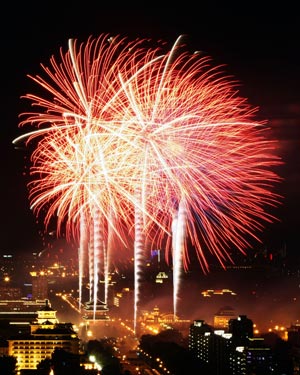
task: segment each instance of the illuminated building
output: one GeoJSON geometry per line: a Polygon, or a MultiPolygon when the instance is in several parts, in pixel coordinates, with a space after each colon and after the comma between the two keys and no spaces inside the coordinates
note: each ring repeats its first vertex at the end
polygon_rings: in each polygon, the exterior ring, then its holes
{"type": "Polygon", "coordinates": [[[31,326],[33,331],[36,325],[45,327],[45,324],[48,323],[49,327],[50,327],[58,323],[59,323],[56,314],[57,311],[50,307],[49,300],[46,300],[46,302],[45,306],[38,310],[37,313],[37,317],[35,322],[33,322],[31,326]]]}
{"type": "Polygon", "coordinates": [[[48,281],[47,277],[43,275],[39,275],[39,276],[32,277],[32,298],[35,299],[47,299],[48,297],[48,281]]]}
{"type": "Polygon", "coordinates": [[[118,314],[120,317],[120,315],[124,317],[132,315],[132,311],[131,307],[133,303],[134,295],[134,291],[127,287],[123,288],[121,292],[115,294],[114,297],[114,304],[113,302],[114,307],[118,309],[118,314]]]}
{"type": "Polygon", "coordinates": [[[223,330],[215,330],[213,335],[209,339],[209,366],[211,373],[216,374],[228,374],[233,375],[230,369],[230,354],[232,350],[232,334],[227,333],[223,330]]]}
{"type": "Polygon", "coordinates": [[[275,355],[280,364],[280,365],[274,360],[274,353],[271,348],[266,345],[263,338],[254,337],[252,320],[248,319],[246,315],[241,315],[229,322],[229,331],[232,332],[233,338],[233,344],[236,349],[231,358],[232,374],[242,375],[254,372],[258,374],[291,374],[291,357],[286,356],[285,350],[281,348],[280,356],[275,355]],[[281,365],[280,369],[276,368],[281,365]]]}
{"type": "Polygon", "coordinates": [[[21,297],[21,289],[18,287],[14,287],[7,285],[1,285],[0,288],[0,300],[13,300],[20,299],[21,297]]]}
{"type": "Polygon", "coordinates": [[[13,337],[8,338],[8,355],[16,357],[17,361],[17,370],[23,370],[36,369],[39,362],[47,358],[51,358],[52,354],[56,348],[60,348],[72,354],[79,354],[79,339],[73,328],[71,323],[63,324],[58,323],[56,316],[56,311],[51,308],[48,301],[47,301],[45,306],[38,311],[36,320],[31,323],[31,332],[13,337]]]}
{"type": "Polygon", "coordinates": [[[212,327],[206,324],[204,320],[196,320],[190,325],[189,336],[189,350],[193,353],[195,357],[200,359],[202,362],[207,363],[209,362],[209,339],[213,332],[212,327]]]}
{"type": "Polygon", "coordinates": [[[43,309],[47,303],[46,300],[37,300],[21,299],[16,300],[0,300],[0,321],[8,322],[11,327],[17,328],[18,332],[26,333],[24,332],[30,333],[30,326],[33,321],[37,318],[38,314],[37,310],[43,309]]]}
{"type": "Polygon", "coordinates": [[[273,354],[270,348],[264,346],[262,338],[248,339],[248,344],[244,346],[237,346],[231,353],[229,361],[230,361],[230,370],[232,375],[237,375],[258,374],[267,375],[275,373],[276,364],[274,363],[273,354]]]}
{"type": "Polygon", "coordinates": [[[228,359],[231,348],[231,334],[225,333],[224,330],[214,330],[202,320],[195,320],[193,324],[190,326],[189,339],[189,349],[193,354],[197,358],[203,363],[207,365],[212,374],[227,374],[229,369],[229,363],[228,359]]]}
{"type": "Polygon", "coordinates": [[[208,289],[201,292],[201,293],[203,297],[210,297],[218,295],[223,296],[223,295],[227,295],[236,296],[237,294],[231,290],[229,289],[218,289],[216,290],[212,289],[208,289]]]}
{"type": "Polygon", "coordinates": [[[237,319],[232,320],[230,326],[232,332],[228,333],[223,330],[214,330],[202,320],[197,320],[190,326],[189,339],[189,351],[204,364],[206,365],[210,374],[218,374],[243,375],[254,374],[269,375],[275,373],[276,363],[274,362],[272,350],[264,344],[264,339],[250,337],[253,329],[253,324],[246,316],[242,316],[237,319]]]}
{"type": "Polygon", "coordinates": [[[177,316],[172,313],[161,313],[158,306],[155,306],[152,311],[143,311],[141,315],[140,322],[143,328],[150,331],[157,333],[163,330],[170,329],[176,329],[182,332],[187,331],[190,325],[191,321],[189,320],[185,320],[181,319],[177,316]]]}
{"type": "Polygon", "coordinates": [[[233,308],[229,306],[226,306],[222,308],[214,315],[214,324],[213,324],[215,329],[221,329],[228,330],[228,324],[229,320],[235,318],[236,316],[233,308]]]}
{"type": "Polygon", "coordinates": [[[162,250],[158,249],[154,249],[156,250],[151,250],[151,265],[155,266],[158,269],[162,268],[161,267],[161,261],[162,253],[161,255],[162,250]]]}
{"type": "Polygon", "coordinates": [[[155,282],[158,284],[164,284],[162,283],[166,280],[168,280],[168,276],[165,272],[161,271],[156,275],[155,282]]]}
{"type": "Polygon", "coordinates": [[[99,320],[106,321],[110,319],[110,318],[107,314],[109,310],[104,302],[98,300],[96,305],[94,305],[94,301],[90,301],[85,303],[82,312],[83,310],[83,318],[86,320],[99,320]]]}

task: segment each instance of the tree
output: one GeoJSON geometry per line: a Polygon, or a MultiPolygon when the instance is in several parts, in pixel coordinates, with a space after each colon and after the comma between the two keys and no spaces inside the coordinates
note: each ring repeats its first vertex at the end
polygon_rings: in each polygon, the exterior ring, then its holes
{"type": "Polygon", "coordinates": [[[119,375],[121,372],[121,368],[120,364],[119,359],[114,356],[114,350],[111,343],[111,340],[90,340],[87,344],[86,348],[88,355],[94,355],[97,363],[102,367],[101,373],[105,375],[119,375]]]}
{"type": "Polygon", "coordinates": [[[46,358],[42,360],[41,360],[37,366],[37,370],[38,369],[40,374],[43,375],[48,375],[52,366],[52,362],[50,358],[46,358]]]}
{"type": "Polygon", "coordinates": [[[72,353],[68,352],[63,349],[59,348],[56,348],[52,354],[51,362],[52,360],[52,362],[55,375],[62,375],[71,374],[75,375],[80,373],[80,359],[79,355],[76,355],[72,353]]]}
{"type": "Polygon", "coordinates": [[[16,373],[16,369],[17,359],[13,356],[7,356],[5,355],[0,357],[0,373],[4,375],[13,375],[16,373]]]}

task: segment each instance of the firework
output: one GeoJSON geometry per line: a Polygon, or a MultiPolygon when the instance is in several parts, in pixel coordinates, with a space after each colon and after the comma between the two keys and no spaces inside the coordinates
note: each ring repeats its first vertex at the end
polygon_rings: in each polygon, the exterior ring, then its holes
{"type": "MultiPolygon", "coordinates": [[[[213,254],[224,268],[231,260],[230,250],[234,248],[244,254],[249,246],[249,238],[259,239],[258,234],[267,222],[271,222],[275,219],[267,209],[278,204],[279,198],[274,192],[274,186],[280,179],[272,169],[281,163],[276,153],[276,141],[271,140],[265,122],[255,121],[256,109],[240,96],[235,82],[223,74],[221,67],[213,66],[211,58],[188,53],[181,36],[170,49],[163,46],[159,48],[144,40],[129,41],[125,38],[103,35],[78,46],[75,42],[70,42],[69,49],[65,54],[61,51],[59,63],[52,56],[50,68],[42,66],[47,78],[30,77],[51,95],[49,99],[30,94],[26,96],[37,110],[25,115],[19,126],[30,123],[39,128],[25,135],[32,142],[37,136],[39,140],[32,157],[32,175],[34,180],[29,186],[32,205],[37,215],[46,207],[45,226],[56,214],[58,230],[65,224],[69,239],[80,237],[91,224],[98,223],[92,234],[98,233],[92,257],[101,258],[101,247],[106,248],[111,228],[120,239],[124,239],[124,228],[134,228],[135,290],[135,314],[139,297],[142,259],[149,247],[165,244],[166,237],[173,237],[172,241],[166,241],[167,259],[173,263],[174,275],[174,299],[177,299],[180,268],[188,269],[190,263],[187,240],[191,241],[203,271],[208,272],[207,252],[213,254]]],[[[91,274],[96,278],[98,265],[91,274]]]]}

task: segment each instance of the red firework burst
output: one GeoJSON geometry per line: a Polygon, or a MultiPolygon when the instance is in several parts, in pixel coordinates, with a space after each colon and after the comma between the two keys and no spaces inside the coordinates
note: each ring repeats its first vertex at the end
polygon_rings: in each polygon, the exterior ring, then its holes
{"type": "Polygon", "coordinates": [[[42,66],[45,76],[30,77],[47,91],[47,96],[26,95],[36,110],[30,113],[24,113],[20,126],[30,123],[39,128],[24,136],[30,141],[38,137],[37,147],[32,156],[32,173],[34,180],[29,186],[31,203],[37,215],[47,204],[46,226],[52,216],[58,215],[58,229],[67,220],[69,233],[78,231],[79,211],[88,217],[96,206],[107,225],[111,225],[121,238],[124,232],[119,229],[121,223],[128,227],[135,226],[135,236],[148,239],[152,244],[161,243],[170,230],[174,214],[180,202],[184,210],[185,239],[181,255],[186,270],[189,264],[187,238],[191,239],[203,271],[209,270],[205,251],[211,252],[223,266],[231,258],[228,250],[233,247],[243,252],[247,251],[249,237],[256,238],[266,223],[275,219],[268,211],[269,206],[276,206],[280,200],[272,188],[280,179],[272,169],[282,163],[276,154],[277,142],[271,139],[267,123],[254,120],[257,110],[239,95],[236,83],[223,74],[222,68],[213,66],[212,59],[187,52],[180,37],[170,50],[154,47],[145,40],[129,41],[125,38],[102,35],[78,46],[77,42],[71,42],[66,53],[61,52],[59,62],[52,56],[49,67],[42,66]],[[116,222],[109,221],[112,210],[116,222]],[[140,216],[140,220],[133,221],[134,214],[140,216]]]}

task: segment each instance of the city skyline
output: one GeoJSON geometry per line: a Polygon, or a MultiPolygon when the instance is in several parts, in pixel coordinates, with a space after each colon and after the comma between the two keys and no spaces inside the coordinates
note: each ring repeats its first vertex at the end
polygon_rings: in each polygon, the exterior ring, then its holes
{"type": "MultiPolygon", "coordinates": [[[[143,347],[146,339],[160,342],[164,338],[169,342],[176,343],[185,347],[192,338],[190,334],[192,325],[200,326],[204,325],[216,338],[221,336],[227,339],[233,338],[234,333],[238,334],[249,333],[253,339],[269,348],[273,348],[275,338],[288,347],[290,343],[298,348],[296,339],[299,335],[298,314],[293,319],[289,312],[289,301],[279,301],[282,314],[281,320],[278,314],[275,299],[266,313],[253,314],[253,310],[245,307],[241,310],[241,297],[248,299],[248,304],[259,306],[259,300],[253,295],[254,300],[250,301],[249,295],[239,295],[228,289],[215,290],[215,304],[211,296],[208,300],[213,303],[200,302],[201,308],[196,312],[197,289],[188,287],[190,291],[194,290],[194,298],[188,298],[189,302],[193,301],[193,308],[190,307],[187,318],[174,320],[172,314],[167,313],[166,306],[162,306],[161,301],[152,298],[143,309],[143,314],[140,319],[141,329],[138,336],[133,336],[133,331],[131,327],[132,314],[126,314],[126,304],[133,302],[125,296],[115,290],[118,301],[113,297],[113,308],[104,316],[95,321],[79,314],[76,295],[76,286],[74,277],[68,278],[68,267],[59,275],[53,275],[51,263],[46,256],[44,265],[39,256],[33,258],[39,263],[26,262],[29,270],[35,265],[34,269],[38,270],[40,265],[44,271],[43,275],[49,270],[49,291],[44,283],[40,283],[45,276],[33,275],[32,284],[32,291],[35,277],[38,294],[41,298],[40,292],[44,293],[45,300],[16,299],[12,294],[17,292],[15,287],[11,288],[7,283],[1,286],[2,296],[8,295],[2,301],[1,313],[4,319],[16,319],[15,307],[26,306],[26,313],[22,315],[20,328],[16,323],[18,334],[5,331],[5,323],[2,327],[4,335],[15,348],[13,355],[17,357],[19,363],[36,365],[40,360],[34,360],[35,356],[30,356],[31,360],[23,362],[24,358],[24,351],[20,352],[19,341],[26,339],[26,348],[20,348],[31,351],[40,356],[40,346],[33,347],[33,337],[28,336],[28,326],[24,326],[24,321],[31,323],[30,327],[40,327],[35,323],[42,324],[47,317],[44,334],[48,333],[47,329],[55,329],[57,318],[59,328],[72,326],[80,340],[101,340],[109,337],[112,342],[122,344],[116,347],[127,356],[134,355],[133,351],[143,348],[148,355],[149,346],[143,347]],[[245,323],[249,330],[239,331],[239,321],[245,323]],[[235,298],[225,304],[224,295],[235,298]],[[27,307],[27,301],[30,305],[30,315],[27,307]],[[21,324],[24,329],[20,331],[21,324]],[[48,263],[49,268],[45,267],[48,263]]],[[[26,267],[20,267],[25,258],[19,257],[20,264],[11,259],[11,264],[20,278],[20,269],[24,271],[26,267]]],[[[49,344],[47,357],[51,355],[53,348],[49,344]]],[[[43,332],[39,331],[39,345],[43,332]]],[[[119,275],[119,281],[124,282],[124,278],[119,275]]],[[[208,364],[214,364],[215,360],[209,360],[208,364]]],[[[129,287],[122,289],[128,294],[129,287]]],[[[269,293],[261,287],[260,292],[269,293]]],[[[155,356],[162,358],[160,352],[155,356]]],[[[47,341],[47,334],[42,338],[47,341]]],[[[244,346],[248,347],[247,342],[243,342],[244,346]]],[[[20,287],[25,280],[21,278],[21,282],[20,287]]],[[[53,340],[53,334],[48,339],[53,340]]],[[[159,289],[163,285],[157,284],[159,289]]],[[[294,354],[295,359],[299,358],[294,354]]]]}
{"type": "MultiPolygon", "coordinates": [[[[224,309],[236,314],[248,315],[252,318],[260,332],[266,332],[276,326],[288,327],[291,323],[298,324],[299,320],[298,292],[299,286],[298,272],[291,273],[289,269],[279,265],[273,265],[265,260],[257,263],[241,265],[226,271],[219,269],[207,275],[198,276],[196,271],[191,272],[183,277],[177,316],[181,319],[204,319],[207,323],[212,324],[214,316],[224,309]]],[[[47,255],[39,256],[33,255],[27,258],[21,257],[2,258],[2,273],[9,276],[1,280],[2,294],[2,299],[17,299],[21,297],[30,300],[49,298],[57,307],[59,311],[62,307],[56,296],[69,295],[74,311],[78,312],[78,272],[75,265],[75,259],[70,259],[71,254],[47,255]],[[48,287],[44,284],[47,279],[48,287]]],[[[172,271],[164,264],[160,265],[150,262],[143,277],[142,283],[144,292],[141,304],[141,313],[138,320],[143,316],[142,311],[151,311],[157,307],[164,314],[173,315],[172,306],[172,271]],[[157,282],[156,278],[161,269],[165,269],[165,277],[163,282],[157,282]]],[[[133,322],[133,262],[128,262],[126,271],[114,270],[110,275],[109,297],[107,315],[113,314],[133,322]]],[[[86,287],[82,304],[82,315],[85,315],[86,306],[91,304],[87,303],[89,291],[86,287]]],[[[59,312],[65,322],[74,320],[72,313],[65,315],[64,309],[59,312]]],[[[93,320],[93,311],[89,309],[91,315],[93,320]]],[[[77,317],[74,323],[78,324],[77,317]]]]}
{"type": "MultiPolygon", "coordinates": [[[[8,58],[5,69],[6,75],[7,96],[3,99],[5,114],[5,137],[1,137],[2,160],[6,178],[2,186],[2,193],[5,217],[1,229],[3,251],[19,252],[33,250],[43,250],[43,236],[37,233],[44,228],[37,223],[29,207],[26,186],[26,180],[23,175],[24,168],[29,163],[24,161],[24,152],[13,148],[12,141],[21,131],[17,126],[19,121],[18,116],[25,108],[19,96],[26,94],[32,87],[26,74],[34,73],[41,62],[48,61],[51,54],[56,53],[61,46],[66,46],[69,37],[77,37],[83,40],[90,34],[100,34],[105,29],[109,32],[120,32],[124,35],[128,33],[137,37],[143,34],[155,38],[162,37],[171,42],[181,33],[187,34],[195,48],[205,50],[215,62],[224,63],[228,72],[241,82],[241,92],[249,99],[250,103],[259,106],[262,117],[267,116],[274,131],[278,137],[285,165],[282,169],[284,181],[279,190],[284,196],[284,202],[277,214],[281,222],[267,227],[263,237],[277,246],[287,245],[287,250],[292,252],[298,235],[299,221],[298,215],[299,197],[297,186],[299,179],[299,131],[297,127],[299,123],[299,95],[297,91],[297,47],[294,43],[297,39],[292,10],[285,13],[274,10],[264,19],[263,14],[258,14],[252,23],[251,16],[255,16],[255,5],[242,22],[242,15],[235,9],[238,14],[228,17],[230,6],[224,14],[229,26],[217,11],[215,19],[208,31],[208,19],[198,31],[200,21],[189,11],[185,10],[182,15],[164,19],[165,14],[161,11],[150,10],[135,14],[136,25],[129,25],[134,15],[122,18],[116,14],[111,23],[107,21],[99,26],[95,20],[88,25],[84,23],[76,27],[67,19],[62,23],[56,22],[55,30],[50,30],[43,25],[54,16],[54,10],[50,8],[47,18],[37,9],[25,8],[21,18],[21,13],[10,15],[16,18],[11,24],[11,30],[4,39],[5,54],[8,58]],[[36,34],[37,25],[40,32],[36,34]],[[224,36],[219,36],[224,30],[224,36]]],[[[70,18],[79,17],[75,11],[71,9],[69,14],[70,18]]],[[[209,19],[213,19],[212,10],[208,9],[209,19]]],[[[52,239],[50,235],[45,241],[51,243],[52,239]]],[[[130,6],[126,12],[130,13],[130,6]]]]}

